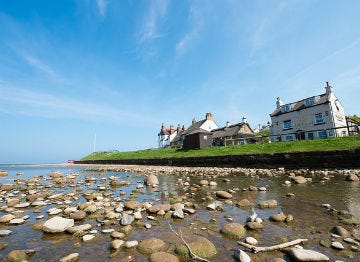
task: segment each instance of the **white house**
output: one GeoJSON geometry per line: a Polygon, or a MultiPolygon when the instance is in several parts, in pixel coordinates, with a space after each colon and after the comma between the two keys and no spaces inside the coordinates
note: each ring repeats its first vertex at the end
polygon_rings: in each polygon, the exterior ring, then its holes
{"type": "Polygon", "coordinates": [[[340,136],[347,136],[348,134],[346,119],[344,108],[334,93],[331,87],[327,81],[325,87],[326,93],[306,98],[296,102],[284,104],[278,97],[277,99],[275,111],[270,115],[272,123],[270,129],[271,142],[280,141],[304,140],[340,136]]]}
{"type": "Polygon", "coordinates": [[[158,147],[161,148],[169,147],[172,141],[180,131],[180,124],[176,130],[173,125],[170,125],[170,128],[165,128],[164,123],[162,123],[161,129],[159,133],[158,134],[158,147]]]}

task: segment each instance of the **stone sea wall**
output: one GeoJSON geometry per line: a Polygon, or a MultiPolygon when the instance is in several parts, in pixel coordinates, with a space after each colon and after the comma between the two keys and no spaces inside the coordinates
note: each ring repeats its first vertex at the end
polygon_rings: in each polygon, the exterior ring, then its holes
{"type": "Polygon", "coordinates": [[[144,165],[167,166],[209,167],[234,167],[257,168],[277,168],[281,167],[294,169],[301,168],[310,168],[314,169],[327,168],[360,168],[360,148],[356,149],[348,150],[324,151],[304,152],[286,153],[264,154],[236,155],[215,156],[193,157],[160,158],[138,159],[97,160],[76,161],[75,164],[108,164],[131,165],[144,165]]]}

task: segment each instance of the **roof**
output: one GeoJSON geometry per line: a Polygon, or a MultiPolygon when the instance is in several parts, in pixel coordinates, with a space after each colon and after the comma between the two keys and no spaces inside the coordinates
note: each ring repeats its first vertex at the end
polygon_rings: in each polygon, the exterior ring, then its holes
{"type": "Polygon", "coordinates": [[[182,135],[186,135],[189,134],[198,129],[200,129],[200,128],[206,120],[207,119],[205,119],[194,123],[185,130],[182,134],[182,135]]]}
{"type": "Polygon", "coordinates": [[[214,139],[223,137],[240,135],[241,136],[246,137],[250,136],[254,136],[253,132],[249,125],[246,123],[239,123],[232,125],[223,127],[218,129],[212,130],[213,136],[214,139]],[[252,132],[253,133],[244,133],[240,132],[241,128],[245,125],[247,125],[252,132]]]}
{"type": "Polygon", "coordinates": [[[312,107],[327,103],[329,102],[330,94],[324,93],[326,94],[323,94],[316,96],[309,97],[296,102],[284,104],[279,108],[275,109],[275,111],[274,112],[269,115],[271,116],[275,116],[288,113],[290,112],[302,110],[303,109],[312,107]],[[305,102],[307,99],[311,99],[313,98],[315,99],[315,103],[312,105],[305,106],[305,102]],[[282,107],[289,105],[291,106],[290,110],[286,111],[287,112],[282,112],[281,109],[282,107]]]}
{"type": "Polygon", "coordinates": [[[176,144],[180,141],[182,137],[183,131],[181,131],[178,133],[177,134],[173,139],[171,142],[172,144],[176,144]]]}
{"type": "Polygon", "coordinates": [[[186,135],[201,134],[209,134],[209,135],[213,133],[211,132],[200,128],[195,130],[194,130],[191,132],[186,134],[186,135]]]}
{"type": "Polygon", "coordinates": [[[175,133],[176,129],[164,129],[166,128],[162,129],[161,130],[159,134],[162,135],[170,135],[174,133],[175,133]]]}

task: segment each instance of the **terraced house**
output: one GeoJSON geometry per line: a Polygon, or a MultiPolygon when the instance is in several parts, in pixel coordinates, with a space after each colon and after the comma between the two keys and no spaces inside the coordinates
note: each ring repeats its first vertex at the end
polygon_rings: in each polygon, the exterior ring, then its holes
{"type": "Polygon", "coordinates": [[[344,108],[334,93],[332,87],[326,81],[325,93],[300,100],[299,101],[285,104],[278,97],[276,103],[276,108],[272,114],[270,114],[271,120],[270,134],[272,142],[281,141],[308,140],[339,136],[347,136],[348,132],[346,118],[344,108]]]}

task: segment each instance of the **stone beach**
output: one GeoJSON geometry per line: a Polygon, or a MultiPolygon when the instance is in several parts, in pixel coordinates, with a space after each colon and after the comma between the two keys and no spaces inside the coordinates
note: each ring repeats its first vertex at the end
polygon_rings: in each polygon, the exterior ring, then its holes
{"type": "Polygon", "coordinates": [[[360,261],[360,170],[288,170],[283,168],[273,169],[190,167],[94,165],[43,165],[45,166],[2,167],[0,186],[0,231],[1,241],[0,260],[5,261],[162,261],[190,261],[190,253],[179,236],[185,240],[194,254],[211,261],[360,261]],[[299,246],[271,252],[254,253],[236,242],[240,241],[257,246],[272,246],[300,238],[309,240],[299,246]],[[23,176],[16,176],[20,171],[23,176]]]}

